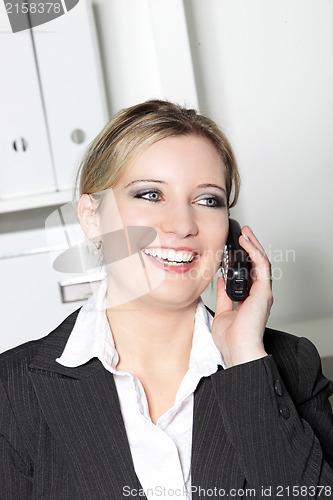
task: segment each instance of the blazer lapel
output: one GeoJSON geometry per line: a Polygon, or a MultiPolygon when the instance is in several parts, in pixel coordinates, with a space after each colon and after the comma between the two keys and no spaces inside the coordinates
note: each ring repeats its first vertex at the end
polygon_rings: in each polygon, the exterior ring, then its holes
{"type": "MultiPolygon", "coordinates": [[[[75,368],[64,367],[55,361],[62,353],[77,316],[77,311],[45,339],[29,366],[30,374],[38,399],[48,425],[52,434],[68,460],[68,465],[85,493],[92,498],[101,497],[123,498],[125,486],[129,490],[140,490],[141,486],[135,472],[113,375],[105,369],[98,359],[94,359],[82,366],[75,368]]],[[[227,494],[232,490],[244,488],[245,480],[223,422],[223,415],[219,407],[213,387],[217,379],[212,376],[201,380],[195,392],[192,449],[192,500],[201,500],[200,489],[219,489],[227,494]]]]}
{"type": "Polygon", "coordinates": [[[29,367],[31,378],[41,407],[51,432],[67,459],[69,468],[86,495],[85,498],[122,498],[124,494],[124,487],[139,489],[139,484],[134,468],[113,376],[96,358],[82,366],[75,368],[65,368],[54,360],[62,353],[70,331],[69,323],[74,324],[76,316],[66,321],[66,328],[62,325],[43,341],[42,345],[29,367]]]}
{"type": "MultiPolygon", "coordinates": [[[[222,415],[213,389],[212,380],[215,375],[201,380],[195,393],[194,402],[193,436],[192,447],[192,500],[199,500],[204,497],[204,491],[217,489],[217,498],[230,496],[231,490],[239,490],[244,488],[245,482],[245,478],[239,467],[238,460],[228,436],[225,428],[222,415]]],[[[233,498],[243,498],[234,495],[233,498]]]]}

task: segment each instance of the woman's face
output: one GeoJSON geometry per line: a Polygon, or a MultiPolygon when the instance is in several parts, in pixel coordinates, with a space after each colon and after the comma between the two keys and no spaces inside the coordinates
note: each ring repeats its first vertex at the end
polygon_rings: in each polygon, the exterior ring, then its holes
{"type": "Polygon", "coordinates": [[[101,233],[107,233],[111,227],[110,222],[114,217],[114,200],[123,226],[143,226],[153,228],[157,237],[140,250],[140,258],[145,267],[145,276],[149,282],[149,292],[143,295],[139,289],[143,274],[137,274],[138,264],[131,269],[131,265],[127,266],[124,259],[122,271],[113,271],[109,265],[109,273],[112,280],[114,289],[121,288],[123,279],[126,287],[138,288],[137,296],[141,296],[140,300],[149,301],[168,307],[180,307],[194,302],[210,283],[218,269],[228,231],[228,210],[226,204],[225,168],[215,146],[207,139],[193,135],[169,137],[156,142],[141,153],[128,167],[112,191],[112,197],[104,200],[100,218],[101,233]]]}

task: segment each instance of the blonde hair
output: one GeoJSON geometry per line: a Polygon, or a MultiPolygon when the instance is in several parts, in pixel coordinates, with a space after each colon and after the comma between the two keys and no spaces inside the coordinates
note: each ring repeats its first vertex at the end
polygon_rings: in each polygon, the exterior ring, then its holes
{"type": "Polygon", "coordinates": [[[114,116],[90,145],[77,173],[76,184],[77,195],[97,193],[113,187],[118,181],[126,169],[130,161],[137,157],[139,153],[157,141],[170,136],[195,135],[207,138],[211,141],[218,151],[226,170],[226,185],[228,208],[234,206],[238,199],[240,184],[240,177],[232,148],[227,138],[212,119],[199,114],[196,110],[186,108],[165,100],[151,100],[122,110],[114,116]]]}

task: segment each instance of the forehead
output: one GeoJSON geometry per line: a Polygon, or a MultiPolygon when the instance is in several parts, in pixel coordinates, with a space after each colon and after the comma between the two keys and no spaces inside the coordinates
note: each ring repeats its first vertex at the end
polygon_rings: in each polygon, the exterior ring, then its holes
{"type": "Polygon", "coordinates": [[[179,182],[186,180],[196,180],[199,178],[203,181],[219,182],[225,184],[225,167],[219,152],[213,143],[208,139],[204,137],[193,135],[185,135],[183,136],[171,136],[157,141],[143,150],[134,160],[130,162],[120,180],[121,185],[127,182],[138,176],[144,178],[156,178],[157,175],[167,181],[173,179],[179,182]]]}

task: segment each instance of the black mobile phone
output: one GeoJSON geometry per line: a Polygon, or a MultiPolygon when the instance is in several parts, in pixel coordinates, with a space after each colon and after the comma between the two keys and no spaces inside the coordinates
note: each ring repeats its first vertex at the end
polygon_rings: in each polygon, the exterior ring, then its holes
{"type": "Polygon", "coordinates": [[[229,231],[222,262],[222,271],[225,282],[227,294],[231,300],[239,302],[245,300],[249,293],[250,258],[248,254],[240,245],[238,240],[241,233],[241,225],[234,219],[229,219],[229,231]]]}

